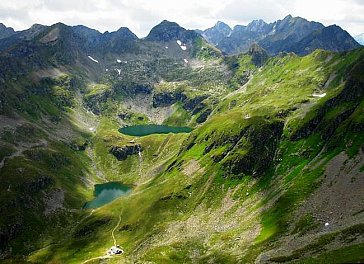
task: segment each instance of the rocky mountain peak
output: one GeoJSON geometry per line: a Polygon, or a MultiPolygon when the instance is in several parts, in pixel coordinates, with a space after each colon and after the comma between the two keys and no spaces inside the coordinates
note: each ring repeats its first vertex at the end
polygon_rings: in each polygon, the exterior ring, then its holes
{"type": "Polygon", "coordinates": [[[119,28],[116,32],[113,32],[119,37],[123,39],[134,40],[138,39],[138,38],[129,28],[125,27],[123,27],[119,28]]]}
{"type": "Polygon", "coordinates": [[[346,31],[340,27],[336,25],[332,25],[317,30],[313,32],[304,38],[296,45],[292,49],[292,51],[300,55],[308,54],[312,52],[317,49],[321,49],[330,50],[338,52],[346,51],[361,47],[360,44],[356,42],[354,38],[346,31]]]}
{"type": "MultiPolygon", "coordinates": [[[[266,50],[269,54],[274,55],[280,52],[288,52],[296,50],[295,46],[306,37],[316,31],[324,28],[324,25],[318,22],[310,21],[300,17],[293,17],[292,15],[288,15],[282,19],[269,24],[261,19],[254,20],[247,25],[235,25],[229,33],[218,31],[218,23],[213,27],[202,32],[201,33],[210,43],[215,45],[224,52],[230,54],[237,54],[243,52],[247,52],[253,43],[257,43],[266,50]]],[[[348,49],[353,49],[357,45],[348,45],[348,49]]],[[[308,54],[304,51],[300,51],[300,54],[308,54]]],[[[337,33],[343,29],[338,29],[337,33]]],[[[337,47],[341,43],[336,43],[337,47]]],[[[311,50],[309,46],[307,50],[311,50]]]]}
{"type": "Polygon", "coordinates": [[[293,18],[291,14],[289,14],[282,20],[291,20],[293,18]]]}
{"type": "Polygon", "coordinates": [[[249,47],[248,54],[252,56],[252,62],[258,67],[260,67],[267,61],[268,57],[269,57],[267,52],[261,47],[256,43],[254,43],[249,47]]]}
{"type": "Polygon", "coordinates": [[[199,34],[192,30],[187,30],[176,23],[165,20],[164,19],[161,23],[151,29],[150,33],[148,35],[145,39],[149,41],[158,41],[167,42],[173,40],[180,40],[184,42],[188,42],[191,41],[196,38],[199,37],[199,34]]]}
{"type": "Polygon", "coordinates": [[[0,30],[7,28],[3,23],[0,23],[0,30]]]}
{"type": "Polygon", "coordinates": [[[221,31],[230,31],[228,32],[232,31],[232,30],[229,25],[228,25],[225,23],[221,21],[217,21],[217,22],[213,28],[214,28],[221,31]]]}
{"type": "Polygon", "coordinates": [[[250,23],[248,24],[247,29],[249,31],[257,32],[261,32],[264,31],[265,27],[269,25],[263,20],[261,19],[257,20],[254,20],[250,23]]]}
{"type": "Polygon", "coordinates": [[[205,30],[200,33],[204,38],[215,45],[219,45],[217,44],[223,39],[227,37],[231,34],[232,30],[229,25],[221,21],[218,21],[214,26],[205,30]]]}
{"type": "Polygon", "coordinates": [[[10,36],[15,33],[14,29],[10,27],[6,27],[3,23],[0,23],[0,39],[5,38],[9,36],[10,36]]]}

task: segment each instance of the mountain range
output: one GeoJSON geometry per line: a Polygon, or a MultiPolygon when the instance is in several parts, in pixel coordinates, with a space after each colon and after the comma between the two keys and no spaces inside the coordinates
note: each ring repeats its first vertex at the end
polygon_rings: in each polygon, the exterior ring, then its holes
{"type": "Polygon", "coordinates": [[[0,24],[0,263],[287,263],[361,263],[364,259],[364,103],[364,49],[338,26],[325,27],[319,23],[289,16],[270,25],[261,20],[231,29],[221,21],[206,31],[189,30],[166,20],[155,26],[145,38],[139,38],[125,26],[114,32],[102,32],[83,26],[70,26],[60,23],[49,26],[36,24],[20,32],[0,24]]]}
{"type": "MultiPolygon", "coordinates": [[[[214,27],[204,30],[196,30],[196,32],[205,38],[208,42],[227,54],[236,54],[247,51],[252,44],[257,43],[271,55],[275,55],[281,52],[294,52],[299,55],[306,55],[317,49],[323,49],[335,51],[345,51],[354,49],[360,47],[360,44],[347,32],[338,26],[334,25],[326,27],[320,23],[309,21],[300,17],[293,17],[289,15],[282,19],[269,24],[262,20],[254,20],[246,26],[236,25],[232,30],[225,22],[218,21],[214,27]]],[[[127,28],[121,28],[117,31],[112,33],[106,32],[103,34],[95,30],[82,26],[75,26],[71,28],[75,36],[80,38],[89,49],[97,49],[96,45],[103,45],[102,42],[114,42],[118,40],[134,41],[139,38],[127,28]]],[[[164,20],[157,28],[152,30],[144,40],[153,41],[168,41],[172,39],[180,39],[190,42],[198,37],[191,29],[182,34],[185,30],[177,24],[164,20]]],[[[12,45],[17,40],[26,39],[47,26],[35,25],[29,29],[24,31],[18,32],[1,24],[0,27],[0,39],[4,39],[0,45],[0,50],[8,45],[12,45]]],[[[360,42],[360,35],[358,39],[360,42]]]]}
{"type": "Polygon", "coordinates": [[[262,20],[254,20],[246,26],[237,25],[232,29],[226,24],[219,21],[214,27],[201,31],[197,31],[209,42],[228,54],[236,54],[247,51],[252,43],[257,43],[271,55],[275,55],[281,52],[294,52],[300,55],[305,55],[310,53],[315,49],[319,48],[336,51],[342,51],[354,49],[360,47],[351,35],[336,25],[326,27],[320,23],[308,21],[304,18],[287,16],[283,19],[268,24],[262,20]]]}

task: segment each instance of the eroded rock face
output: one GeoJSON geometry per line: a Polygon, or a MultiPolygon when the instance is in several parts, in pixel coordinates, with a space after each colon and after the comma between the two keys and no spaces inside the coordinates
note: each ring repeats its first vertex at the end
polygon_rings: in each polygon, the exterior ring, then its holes
{"type": "Polygon", "coordinates": [[[189,111],[193,111],[193,114],[195,114],[201,110],[205,105],[201,102],[204,100],[209,96],[205,95],[200,95],[202,96],[197,96],[193,98],[188,99],[184,102],[183,107],[185,110],[189,111]],[[195,111],[196,108],[200,108],[199,109],[195,111]],[[201,105],[202,107],[202,108],[200,107],[201,105]]]}
{"type": "Polygon", "coordinates": [[[128,156],[133,155],[135,155],[142,151],[142,148],[140,144],[137,144],[133,145],[126,145],[121,147],[117,146],[112,146],[110,150],[108,151],[112,154],[120,161],[125,160],[128,156]]]}
{"type": "Polygon", "coordinates": [[[258,123],[254,123],[246,127],[238,134],[224,138],[220,138],[220,141],[215,141],[206,147],[204,153],[208,153],[212,150],[220,147],[224,145],[230,145],[224,152],[212,156],[214,162],[220,162],[228,174],[239,175],[241,176],[246,175],[259,176],[272,164],[277,147],[283,131],[283,123],[279,121],[270,122],[268,121],[261,121],[258,123]]]}
{"type": "Polygon", "coordinates": [[[184,101],[187,97],[182,93],[164,92],[166,93],[162,93],[154,94],[153,99],[153,107],[164,107],[169,106],[175,103],[180,101],[184,101]]]}
{"type": "Polygon", "coordinates": [[[155,108],[160,107],[164,107],[172,105],[178,102],[182,102],[182,107],[187,111],[192,113],[193,116],[203,111],[198,118],[197,123],[202,123],[206,121],[211,112],[211,109],[205,109],[206,105],[204,101],[209,96],[205,95],[202,95],[191,98],[189,98],[184,94],[180,92],[165,92],[161,93],[157,93],[153,95],[153,107],[155,108]]]}
{"type": "Polygon", "coordinates": [[[134,95],[140,94],[144,94],[146,95],[151,94],[153,89],[152,88],[150,84],[151,83],[146,83],[142,82],[142,83],[118,84],[117,84],[113,87],[115,95],[136,96],[134,95]]]}
{"type": "Polygon", "coordinates": [[[237,175],[244,174],[255,176],[261,175],[272,164],[277,147],[283,131],[283,123],[279,122],[274,122],[270,124],[262,124],[258,126],[252,126],[242,133],[242,136],[235,146],[236,150],[231,153],[228,158],[223,161],[223,166],[230,170],[230,173],[237,175]],[[238,150],[247,150],[246,155],[241,155],[238,150]]]}

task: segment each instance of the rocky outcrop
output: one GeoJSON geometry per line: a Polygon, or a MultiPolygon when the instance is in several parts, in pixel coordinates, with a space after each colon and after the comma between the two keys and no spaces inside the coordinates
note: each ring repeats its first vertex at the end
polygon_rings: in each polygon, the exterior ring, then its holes
{"type": "Polygon", "coordinates": [[[80,143],[74,142],[70,144],[71,149],[75,150],[76,151],[85,151],[87,147],[90,144],[88,143],[90,142],[86,141],[82,143],[80,143]]]}
{"type": "Polygon", "coordinates": [[[128,156],[133,155],[135,155],[142,151],[142,148],[140,144],[136,144],[132,145],[125,145],[121,147],[116,146],[112,146],[108,153],[110,153],[116,157],[119,161],[125,160],[128,156]]]}
{"type": "Polygon", "coordinates": [[[206,109],[206,110],[202,112],[198,118],[196,120],[197,123],[201,123],[205,122],[210,114],[211,114],[212,110],[210,109],[206,109]]]}
{"type": "Polygon", "coordinates": [[[154,94],[153,99],[153,107],[164,107],[172,105],[177,102],[181,102],[183,103],[182,107],[186,110],[190,112],[194,115],[198,113],[207,106],[202,101],[209,97],[207,95],[203,95],[197,96],[193,98],[189,98],[184,94],[180,92],[164,92],[162,93],[158,93],[154,94]]]}
{"type": "Polygon", "coordinates": [[[153,99],[153,107],[164,107],[169,106],[177,102],[181,102],[185,100],[188,97],[182,93],[178,92],[177,93],[169,92],[164,92],[162,93],[158,93],[154,94],[153,99]]]}
{"type": "Polygon", "coordinates": [[[248,54],[252,56],[252,61],[255,66],[259,67],[263,66],[268,59],[269,57],[267,52],[257,44],[255,42],[249,49],[248,54]]]}
{"type": "Polygon", "coordinates": [[[206,99],[209,96],[205,95],[200,95],[202,96],[197,96],[193,98],[190,98],[184,101],[183,108],[188,111],[193,111],[193,114],[195,114],[204,108],[205,107],[204,103],[202,106],[202,101],[206,99]],[[199,109],[195,111],[196,108],[200,108],[199,109]]]}
{"type": "Polygon", "coordinates": [[[129,120],[131,118],[131,114],[130,113],[122,112],[123,113],[119,113],[118,116],[121,120],[129,120]]]}
{"type": "Polygon", "coordinates": [[[124,83],[118,84],[113,87],[115,94],[118,94],[128,96],[134,96],[138,94],[151,94],[153,89],[152,89],[150,84],[148,83],[136,83],[135,82],[128,84],[129,83],[124,83]]]}
{"type": "Polygon", "coordinates": [[[107,100],[107,99],[111,97],[111,91],[108,91],[107,89],[107,91],[89,96],[86,97],[84,103],[86,107],[87,108],[96,115],[100,115],[102,111],[103,105],[107,100]]]}

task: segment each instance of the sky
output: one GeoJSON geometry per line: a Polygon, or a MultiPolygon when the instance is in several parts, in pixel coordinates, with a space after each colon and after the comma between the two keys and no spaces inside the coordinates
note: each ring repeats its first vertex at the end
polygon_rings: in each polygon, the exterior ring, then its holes
{"type": "Polygon", "coordinates": [[[81,24],[102,31],[114,31],[123,26],[127,27],[140,37],[146,36],[151,28],[165,19],[176,22],[187,29],[205,29],[211,27],[219,20],[233,26],[238,24],[245,25],[255,19],[262,19],[269,23],[283,18],[289,14],[320,22],[327,26],[337,24],[354,36],[364,32],[364,0],[178,0],[53,0],[0,0],[0,22],[17,30],[27,29],[34,23],[46,25],[62,22],[68,25],[77,25],[81,24]]]}

